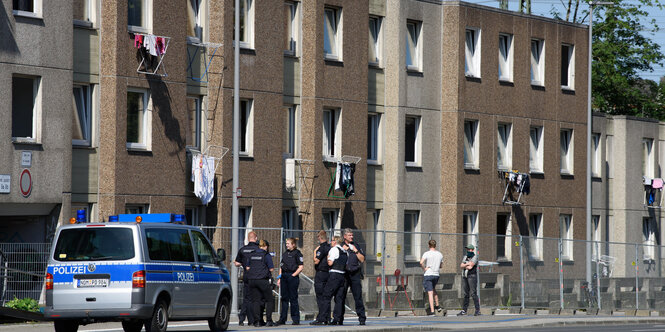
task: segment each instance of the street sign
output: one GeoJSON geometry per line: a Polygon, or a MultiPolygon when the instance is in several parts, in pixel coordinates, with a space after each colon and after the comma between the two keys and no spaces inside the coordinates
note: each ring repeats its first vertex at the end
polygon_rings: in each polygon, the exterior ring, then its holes
{"type": "Polygon", "coordinates": [[[0,174],[0,193],[10,193],[11,182],[11,178],[10,174],[0,174]]]}
{"type": "Polygon", "coordinates": [[[30,151],[22,151],[21,158],[21,167],[25,167],[27,168],[31,167],[31,162],[32,152],[30,151]]]}
{"type": "Polygon", "coordinates": [[[24,197],[28,197],[30,195],[32,187],[32,181],[30,172],[28,169],[24,169],[21,173],[19,181],[19,184],[21,193],[24,197]]]}

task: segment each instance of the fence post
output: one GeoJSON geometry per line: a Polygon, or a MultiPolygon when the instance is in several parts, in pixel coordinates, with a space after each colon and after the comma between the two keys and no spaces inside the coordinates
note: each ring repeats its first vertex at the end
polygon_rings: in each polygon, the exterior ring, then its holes
{"type": "Polygon", "coordinates": [[[639,257],[639,246],[636,242],[635,247],[635,284],[635,291],[636,309],[639,309],[639,257]]]}
{"type": "Polygon", "coordinates": [[[600,280],[599,265],[600,260],[599,249],[599,242],[596,242],[597,253],[596,254],[596,292],[597,296],[598,308],[599,310],[602,309],[601,298],[600,284],[600,280]]]}
{"type": "Polygon", "coordinates": [[[559,280],[560,284],[559,290],[560,300],[560,308],[564,310],[564,305],[563,286],[564,288],[563,281],[563,271],[562,256],[562,252],[563,240],[564,239],[560,238],[558,240],[559,244],[558,249],[559,280]]]}
{"type": "Polygon", "coordinates": [[[524,272],[523,251],[523,238],[521,234],[519,237],[520,259],[520,282],[521,288],[520,286],[521,302],[521,308],[525,310],[525,289],[524,272]]]}
{"type": "Polygon", "coordinates": [[[381,309],[382,311],[385,310],[385,271],[386,266],[385,261],[387,256],[386,251],[386,233],[384,229],[382,232],[382,257],[381,262],[382,266],[381,275],[381,309]]]}

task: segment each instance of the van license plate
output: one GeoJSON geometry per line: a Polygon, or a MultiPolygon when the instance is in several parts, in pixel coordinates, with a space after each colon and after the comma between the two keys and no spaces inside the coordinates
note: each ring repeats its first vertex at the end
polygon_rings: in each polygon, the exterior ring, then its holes
{"type": "Polygon", "coordinates": [[[108,287],[108,279],[79,279],[78,282],[78,287],[108,287]]]}

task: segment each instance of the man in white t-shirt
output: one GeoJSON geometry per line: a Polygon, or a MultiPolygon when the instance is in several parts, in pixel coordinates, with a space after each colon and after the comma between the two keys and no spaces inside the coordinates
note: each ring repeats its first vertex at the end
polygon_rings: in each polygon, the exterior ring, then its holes
{"type": "Polygon", "coordinates": [[[430,310],[427,315],[433,315],[435,310],[440,312],[439,301],[438,295],[435,290],[435,287],[438,282],[439,276],[439,271],[442,265],[443,258],[442,253],[436,250],[436,241],[431,239],[428,243],[430,249],[424,253],[420,261],[420,264],[424,271],[424,276],[423,285],[428,294],[430,310]],[[436,302],[436,306],[434,306],[434,302],[436,302]]]}

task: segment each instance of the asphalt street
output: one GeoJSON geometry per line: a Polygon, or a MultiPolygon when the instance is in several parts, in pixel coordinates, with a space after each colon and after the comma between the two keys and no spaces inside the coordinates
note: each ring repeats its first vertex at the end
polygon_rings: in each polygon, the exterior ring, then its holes
{"type": "MultiPolygon", "coordinates": [[[[311,326],[306,322],[300,326],[286,325],[275,327],[261,327],[239,326],[234,320],[229,327],[229,331],[298,331],[302,332],[317,331],[346,331],[350,330],[375,331],[465,331],[473,330],[482,331],[566,331],[640,332],[665,331],[665,317],[626,317],[598,316],[518,315],[502,315],[500,316],[461,317],[450,316],[446,317],[425,317],[403,316],[392,318],[368,318],[366,326],[360,327],[353,317],[347,317],[343,326],[327,326],[323,327],[311,326]]],[[[39,332],[53,331],[52,323],[27,323],[25,324],[10,324],[0,325],[0,332],[8,331],[39,332]]],[[[206,321],[196,321],[194,322],[169,322],[168,331],[196,331],[200,332],[209,331],[206,321]]],[[[80,332],[122,332],[121,323],[98,323],[79,327],[80,332]]]]}

